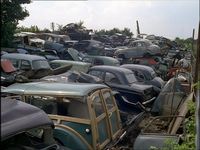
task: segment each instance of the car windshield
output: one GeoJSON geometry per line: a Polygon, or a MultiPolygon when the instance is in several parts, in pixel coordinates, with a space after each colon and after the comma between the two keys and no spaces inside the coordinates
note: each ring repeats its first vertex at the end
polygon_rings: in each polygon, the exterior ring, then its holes
{"type": "Polygon", "coordinates": [[[126,77],[129,84],[136,82],[137,82],[137,79],[136,79],[134,74],[132,73],[128,73],[130,74],[125,74],[126,77]]]}
{"type": "Polygon", "coordinates": [[[50,67],[49,63],[47,62],[49,61],[43,60],[37,60],[33,61],[33,62],[32,66],[33,64],[33,69],[41,69],[41,68],[45,69],[49,69],[50,67]]]}
{"type": "Polygon", "coordinates": [[[87,119],[89,118],[89,114],[87,104],[84,99],[86,98],[82,97],[63,97],[45,96],[41,96],[36,95],[32,96],[26,96],[26,100],[28,103],[38,107],[45,111],[48,114],[58,115],[70,117],[80,118],[87,119]],[[74,109],[74,108],[78,108],[79,109],[74,109]]]}

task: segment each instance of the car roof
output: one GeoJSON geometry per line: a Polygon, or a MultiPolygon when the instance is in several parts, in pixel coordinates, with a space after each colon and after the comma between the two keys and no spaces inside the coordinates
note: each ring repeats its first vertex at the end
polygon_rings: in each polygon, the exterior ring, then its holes
{"type": "Polygon", "coordinates": [[[91,63],[84,62],[78,61],[64,60],[52,60],[50,63],[50,64],[53,63],[67,64],[79,65],[86,66],[91,65],[91,63]]]}
{"type": "Polygon", "coordinates": [[[1,91],[3,92],[16,94],[23,95],[29,95],[27,94],[38,95],[59,96],[78,97],[82,97],[88,95],[91,91],[103,88],[107,88],[107,86],[100,84],[79,83],[63,83],[43,81],[44,82],[33,82],[21,84],[16,84],[9,86],[3,90],[1,91]]]}
{"type": "Polygon", "coordinates": [[[110,60],[108,61],[113,61],[117,62],[119,61],[115,58],[106,56],[101,56],[91,55],[88,55],[84,56],[84,59],[86,57],[91,58],[98,58],[106,61],[110,60]]]}
{"type": "Polygon", "coordinates": [[[101,65],[97,65],[99,66],[94,66],[89,69],[90,71],[90,69],[93,70],[91,69],[98,70],[107,71],[121,73],[125,73],[123,72],[128,73],[132,73],[132,71],[128,69],[117,66],[111,66],[101,65]]]}
{"type": "Polygon", "coordinates": [[[2,58],[10,59],[14,58],[12,59],[19,59],[32,61],[35,60],[46,60],[46,58],[41,56],[35,55],[25,54],[13,53],[10,53],[2,55],[2,58]]]}
{"type": "Polygon", "coordinates": [[[153,70],[151,67],[144,65],[130,64],[126,64],[119,66],[121,67],[133,69],[142,70],[152,72],[153,70]]]}
{"type": "Polygon", "coordinates": [[[26,103],[22,102],[18,100],[5,98],[1,98],[1,140],[4,140],[10,137],[20,133],[24,131],[26,131],[32,128],[33,128],[45,125],[49,125],[53,126],[53,122],[49,119],[47,114],[42,110],[36,107],[26,103]]]}

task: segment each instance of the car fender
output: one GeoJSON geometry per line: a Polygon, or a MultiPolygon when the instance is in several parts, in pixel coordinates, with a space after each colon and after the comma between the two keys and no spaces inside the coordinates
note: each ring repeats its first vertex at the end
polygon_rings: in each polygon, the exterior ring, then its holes
{"type": "Polygon", "coordinates": [[[71,128],[66,126],[60,125],[56,125],[55,129],[54,130],[54,137],[58,142],[58,143],[71,149],[75,149],[88,150],[92,149],[92,148],[80,134],[71,128]]]}

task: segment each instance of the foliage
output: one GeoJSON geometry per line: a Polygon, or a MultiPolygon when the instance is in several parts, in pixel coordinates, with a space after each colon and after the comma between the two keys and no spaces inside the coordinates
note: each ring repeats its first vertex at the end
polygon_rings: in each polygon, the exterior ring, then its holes
{"type": "Polygon", "coordinates": [[[180,37],[176,37],[175,39],[175,43],[176,41],[178,45],[185,50],[192,50],[193,39],[192,38],[182,39],[178,38],[180,37]]]}
{"type": "Polygon", "coordinates": [[[19,20],[22,20],[29,15],[28,11],[23,7],[22,8],[22,4],[28,4],[32,1],[30,0],[1,0],[1,47],[11,47],[12,45],[13,36],[19,20]]]}
{"type": "Polygon", "coordinates": [[[117,33],[130,37],[134,36],[133,35],[133,34],[130,30],[129,28],[125,28],[122,30],[121,30],[117,28],[112,28],[114,29],[108,30],[102,29],[98,31],[96,29],[95,34],[96,34],[100,36],[103,35],[107,35],[111,36],[117,34],[117,33]]]}
{"type": "Polygon", "coordinates": [[[193,88],[200,89],[200,81],[196,82],[198,83],[193,84],[193,88]]]}
{"type": "Polygon", "coordinates": [[[81,21],[81,19],[78,23],[74,23],[76,24],[78,29],[86,29],[86,27],[84,25],[83,27],[84,21],[81,21]]]}
{"type": "Polygon", "coordinates": [[[17,27],[16,32],[30,32],[37,33],[41,31],[36,25],[34,25],[30,27],[26,27],[22,26],[21,27],[17,27]]]}

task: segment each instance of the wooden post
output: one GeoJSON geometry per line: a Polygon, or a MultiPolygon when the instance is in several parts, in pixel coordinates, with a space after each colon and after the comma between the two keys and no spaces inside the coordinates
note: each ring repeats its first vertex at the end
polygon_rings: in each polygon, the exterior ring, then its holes
{"type": "MultiPolygon", "coordinates": [[[[192,45],[191,54],[193,58],[194,56],[194,41],[195,29],[193,29],[192,38],[192,45]]],[[[193,64],[193,59],[191,59],[191,64],[193,64]]]]}
{"type": "MultiPolygon", "coordinates": [[[[196,91],[196,114],[195,112],[196,116],[195,114],[196,131],[197,135],[196,133],[196,150],[199,150],[200,148],[200,89],[197,89],[200,87],[197,87],[195,93],[196,91]]],[[[199,65],[200,61],[200,21],[199,23],[198,35],[197,44],[197,58],[196,62],[195,77],[194,83],[197,83],[199,79],[199,83],[200,81],[200,63],[199,65]]]]}
{"type": "Polygon", "coordinates": [[[137,27],[137,35],[141,34],[140,33],[139,25],[138,20],[136,21],[137,27]]]}
{"type": "Polygon", "coordinates": [[[195,72],[194,83],[198,83],[197,82],[200,77],[200,30],[199,32],[200,28],[200,22],[199,24],[198,37],[197,42],[197,46],[196,61],[195,72]]]}

